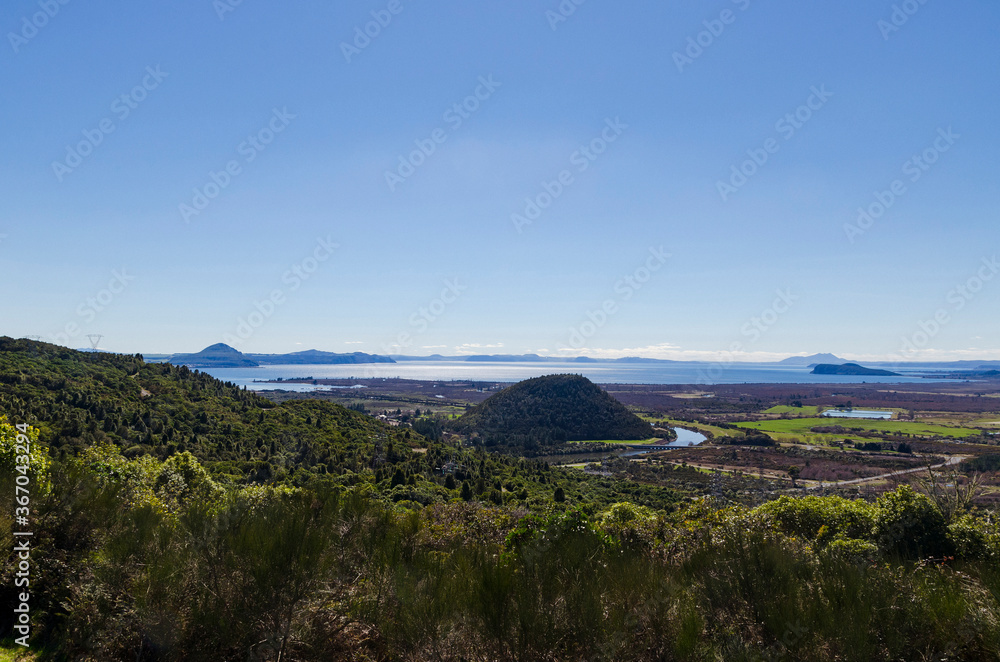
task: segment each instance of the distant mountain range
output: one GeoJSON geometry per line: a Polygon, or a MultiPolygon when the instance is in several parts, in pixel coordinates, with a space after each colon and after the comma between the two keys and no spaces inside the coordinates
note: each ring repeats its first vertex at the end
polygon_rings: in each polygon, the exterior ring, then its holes
{"type": "MultiPolygon", "coordinates": [[[[517,355],[502,354],[484,355],[446,355],[436,354],[428,356],[394,355],[389,356],[363,353],[334,353],[314,349],[284,354],[269,354],[243,353],[223,343],[219,343],[192,354],[145,354],[146,361],[159,361],[194,367],[255,367],[263,365],[324,365],[390,363],[419,361],[424,362],[437,361],[495,363],[593,363],[652,364],[711,363],[699,361],[682,361],[637,357],[626,357],[614,359],[594,358],[585,356],[567,357],[542,356],[532,353],[517,355]]],[[[967,372],[1000,370],[1000,361],[964,360],[947,362],[888,362],[870,361],[869,365],[891,370],[909,366],[927,366],[941,370],[961,370],[967,372]]],[[[806,356],[793,356],[777,362],[778,366],[813,368],[819,365],[842,365],[850,362],[831,353],[818,353],[806,356]]],[[[765,362],[747,362],[751,364],[762,364],[765,362]]]]}
{"type": "MultiPolygon", "coordinates": [[[[923,365],[930,365],[938,369],[951,369],[977,371],[986,370],[995,370],[1000,369],[1000,361],[964,360],[959,361],[941,362],[911,362],[923,365]]],[[[872,361],[869,365],[876,365],[886,367],[903,366],[907,365],[907,362],[901,362],[897,363],[872,361]]]]}
{"type": "Polygon", "coordinates": [[[335,364],[396,363],[393,359],[387,356],[375,355],[360,352],[348,353],[333,353],[313,349],[287,354],[247,354],[246,356],[256,361],[262,365],[289,364],[299,365],[310,364],[318,365],[335,364]]]}
{"type": "Polygon", "coordinates": [[[216,343],[197,353],[189,354],[176,354],[164,357],[163,361],[178,365],[184,365],[194,368],[224,368],[257,367],[264,365],[307,365],[354,364],[381,363],[395,363],[394,359],[384,356],[372,355],[359,352],[344,354],[340,354],[315,350],[309,350],[286,354],[245,354],[224,343],[216,343]]]}

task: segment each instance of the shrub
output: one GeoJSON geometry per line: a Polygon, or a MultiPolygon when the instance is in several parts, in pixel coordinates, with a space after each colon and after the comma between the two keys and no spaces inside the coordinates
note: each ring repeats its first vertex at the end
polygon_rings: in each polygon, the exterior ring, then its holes
{"type": "Polygon", "coordinates": [[[787,534],[821,542],[839,535],[847,538],[860,539],[870,539],[874,523],[874,508],[869,504],[860,500],[850,500],[839,497],[828,497],[810,496],[798,498],[785,496],[758,507],[756,511],[770,518],[778,529],[787,534]]]}
{"type": "Polygon", "coordinates": [[[929,498],[904,485],[880,497],[876,504],[874,537],[877,543],[884,552],[907,558],[914,558],[945,555],[951,551],[945,519],[940,511],[929,498]]]}
{"type": "Polygon", "coordinates": [[[874,544],[866,540],[838,537],[829,542],[823,550],[823,554],[830,557],[846,561],[859,566],[870,566],[879,559],[879,548],[874,544]]]}
{"type": "Polygon", "coordinates": [[[960,558],[970,560],[985,560],[1000,562],[1000,533],[996,525],[967,514],[962,516],[948,526],[948,539],[956,554],[960,558]]]}

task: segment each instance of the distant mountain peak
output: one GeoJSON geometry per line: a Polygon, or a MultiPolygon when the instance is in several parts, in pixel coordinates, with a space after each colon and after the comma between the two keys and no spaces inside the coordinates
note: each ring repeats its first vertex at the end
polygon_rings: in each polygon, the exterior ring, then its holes
{"type": "Polygon", "coordinates": [[[216,352],[224,352],[236,354],[242,354],[238,350],[224,343],[216,343],[205,348],[201,353],[216,352]]]}
{"type": "Polygon", "coordinates": [[[217,343],[207,347],[199,352],[191,354],[176,354],[170,357],[169,361],[176,365],[186,365],[190,367],[203,368],[250,367],[256,367],[260,364],[247,357],[240,351],[224,343],[217,343]]]}
{"type": "Polygon", "coordinates": [[[819,364],[842,364],[848,361],[838,357],[830,353],[818,353],[807,356],[795,356],[787,358],[779,362],[779,365],[791,365],[809,367],[819,364]]]}

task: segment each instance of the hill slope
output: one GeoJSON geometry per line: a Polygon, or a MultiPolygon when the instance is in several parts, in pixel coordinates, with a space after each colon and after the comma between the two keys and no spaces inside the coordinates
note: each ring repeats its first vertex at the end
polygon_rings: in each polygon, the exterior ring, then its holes
{"type": "Polygon", "coordinates": [[[457,429],[472,434],[476,434],[488,445],[523,446],[527,448],[569,441],[604,440],[632,440],[650,438],[652,428],[610,395],[587,379],[578,375],[551,375],[522,381],[492,396],[462,416],[456,423],[457,429]]]}

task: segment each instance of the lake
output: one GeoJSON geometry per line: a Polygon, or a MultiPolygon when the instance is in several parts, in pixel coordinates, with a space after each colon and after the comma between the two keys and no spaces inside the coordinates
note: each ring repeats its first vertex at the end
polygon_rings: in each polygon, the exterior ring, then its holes
{"type": "Polygon", "coordinates": [[[845,418],[880,419],[891,419],[894,412],[869,410],[860,410],[856,409],[850,410],[841,410],[831,409],[823,412],[822,416],[828,417],[845,418]]]}
{"type": "MultiPolygon", "coordinates": [[[[920,377],[928,371],[915,368],[897,369],[902,376],[887,376],[812,375],[809,368],[774,364],[727,363],[671,363],[563,362],[476,362],[454,361],[407,361],[397,363],[322,365],[269,365],[256,368],[211,368],[202,370],[219,379],[255,390],[276,388],[275,385],[253,383],[257,381],[311,377],[317,379],[353,379],[398,378],[428,381],[469,380],[483,382],[515,382],[544,375],[565,373],[580,374],[597,383],[642,384],[690,384],[695,385],[757,383],[792,383],[807,384],[830,383],[911,383],[928,381],[920,377]]],[[[283,385],[286,389],[291,390],[292,385],[283,385]]]]}

